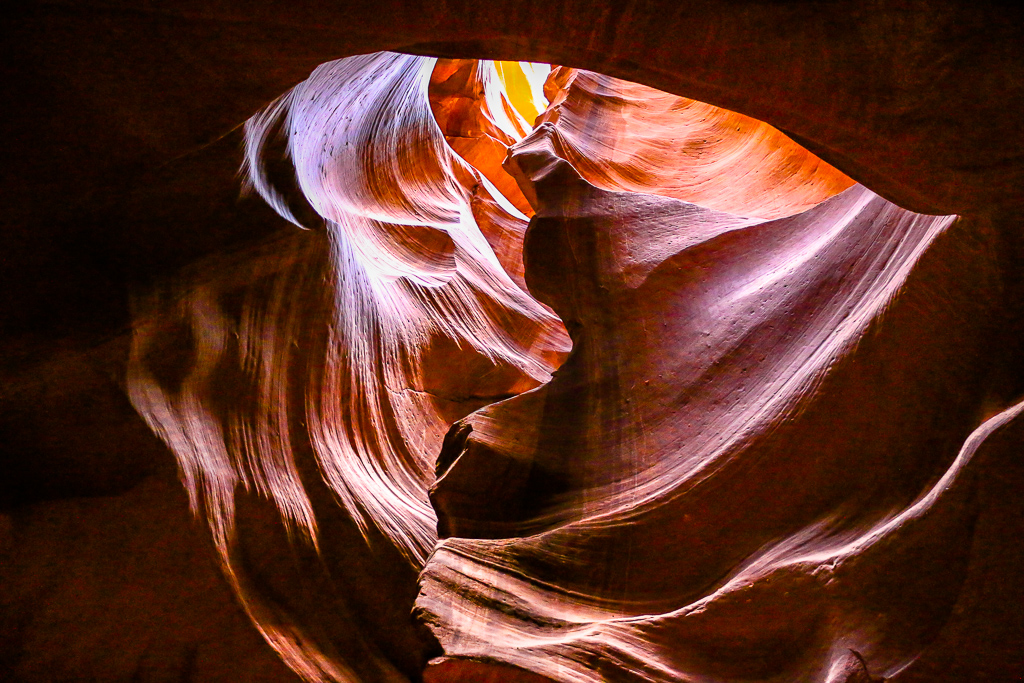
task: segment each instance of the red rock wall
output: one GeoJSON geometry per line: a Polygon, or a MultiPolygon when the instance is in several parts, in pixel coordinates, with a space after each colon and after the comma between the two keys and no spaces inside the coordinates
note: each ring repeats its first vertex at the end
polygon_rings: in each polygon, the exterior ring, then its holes
{"type": "MultiPolygon", "coordinates": [[[[881,576],[871,596],[825,593],[785,613],[799,622],[817,604],[832,616],[801,653],[826,651],[822,642],[853,642],[873,675],[892,670],[913,646],[938,639],[898,680],[1012,680],[1018,673],[1020,575],[1013,529],[1020,529],[1014,426],[993,429],[969,464],[953,460],[974,430],[1010,406],[1020,393],[1016,213],[1019,208],[1020,21],[989,5],[922,4],[898,10],[878,5],[694,5],[665,7],[462,8],[374,4],[338,8],[183,7],[152,10],[127,6],[26,6],[11,20],[6,79],[18,105],[8,111],[3,284],[4,353],[3,428],[7,472],[4,575],[4,669],[23,681],[86,675],[109,680],[164,670],[201,679],[251,679],[221,645],[237,641],[267,675],[288,677],[240,616],[220,618],[225,585],[195,563],[176,564],[172,556],[220,557],[235,591],[281,652],[306,651],[326,669],[342,661],[365,677],[411,675],[437,650],[403,612],[416,593],[415,568],[386,539],[332,513],[359,505],[323,472],[305,403],[309,375],[342,365],[299,323],[308,309],[334,305],[336,242],[283,226],[252,200],[237,202],[238,137],[229,130],[330,57],[396,47],[459,57],[529,58],[595,69],[737,110],[784,128],[859,182],[912,210],[963,215],[890,283],[900,292],[809,396],[822,401],[770,436],[774,450],[798,453],[809,443],[853,460],[857,476],[837,475],[821,500],[854,500],[850,532],[870,530],[915,509],[915,492],[938,491],[942,473],[981,470],[971,504],[922,519],[966,520],[978,509],[973,545],[953,526],[894,544],[913,569],[864,569],[856,576],[881,576]],[[152,511],[138,497],[175,479],[170,459],[124,403],[130,288],[144,369],[171,399],[167,414],[193,415],[204,391],[219,397],[208,413],[223,426],[227,461],[218,472],[250,487],[236,499],[216,482],[182,472],[204,517],[207,495],[236,510],[240,543],[225,550],[168,523],[182,548],[135,571],[116,569],[161,542],[157,519],[187,519],[186,499],[175,495],[152,511]],[[200,615],[175,597],[144,620],[137,615],[191,582],[206,586],[200,615]],[[921,597],[879,588],[894,574],[911,576],[921,597]],[[67,523],[39,524],[52,508],[96,532],[75,536],[67,523]],[[321,520],[319,555],[304,547],[305,517],[321,520]],[[876,600],[897,614],[853,617],[848,608],[876,600]],[[285,431],[294,436],[295,465],[273,459],[285,431]],[[284,329],[283,340],[313,343],[297,351],[266,344],[284,329]],[[115,591],[107,578],[120,570],[127,578],[115,591]],[[366,545],[369,559],[352,561],[350,552],[366,545]],[[45,499],[85,496],[71,507],[45,499]],[[291,496],[297,480],[309,501],[291,496]],[[216,372],[194,376],[210,360],[216,372]]],[[[465,170],[451,182],[514,284],[514,250],[501,249],[524,228],[475,194],[465,170]]],[[[697,655],[678,646],[679,632],[636,623],[658,652],[643,650],[644,664],[676,671],[745,661],[713,644],[697,655]]],[[[405,363],[448,384],[453,361],[485,372],[495,359],[444,345],[452,330],[426,345],[440,358],[405,363]]],[[[528,522],[570,493],[602,484],[585,467],[577,479],[555,481],[510,520],[528,522]]],[[[397,443],[438,444],[445,425],[475,407],[469,400],[447,409],[431,399],[434,428],[387,435],[397,443]]],[[[424,603],[450,654],[472,651],[473,640],[452,645],[459,617],[441,615],[424,603]]],[[[637,339],[619,320],[587,317],[597,301],[573,302],[580,324],[637,339]]],[[[317,216],[277,180],[281,169],[266,169],[300,223],[317,216]]],[[[818,673],[862,677],[860,660],[834,656],[818,673]]],[[[591,672],[642,671],[643,665],[583,660],[591,672]]],[[[555,425],[562,437],[581,429],[605,407],[555,425]]],[[[821,302],[803,289],[804,300],[782,326],[798,323],[821,302]]],[[[430,272],[448,273],[453,249],[442,239],[430,272]]],[[[422,461],[399,458],[416,483],[430,479],[422,461]]],[[[534,668],[555,666],[564,652],[516,661],[534,668]]],[[[346,407],[353,394],[316,396],[312,401],[346,407]]],[[[358,233],[373,247],[379,226],[370,221],[358,233]]],[[[801,657],[772,643],[773,657],[791,662],[801,657]]],[[[518,369],[499,374],[497,384],[514,385],[518,369]]],[[[599,627],[599,653],[615,652],[599,627]]],[[[444,676],[460,676],[459,660],[449,660],[444,676]]],[[[408,264],[409,248],[385,255],[408,264]]],[[[199,434],[203,426],[195,418],[179,420],[199,434]]],[[[512,490],[513,466],[497,492],[512,490]]],[[[792,514],[826,504],[803,501],[792,514]]],[[[935,500],[961,496],[959,484],[935,500]]],[[[542,363],[558,363],[556,344],[542,363]]],[[[483,512],[504,503],[491,495],[483,512]]],[[[483,398],[459,386],[461,398],[483,398]]]]}

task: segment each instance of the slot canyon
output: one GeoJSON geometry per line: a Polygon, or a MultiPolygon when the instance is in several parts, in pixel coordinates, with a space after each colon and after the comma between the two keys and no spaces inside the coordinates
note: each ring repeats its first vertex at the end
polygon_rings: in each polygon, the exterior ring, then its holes
{"type": "Polygon", "coordinates": [[[747,0],[596,2],[565,0],[272,2],[91,0],[21,3],[6,19],[4,225],[0,237],[0,449],[0,681],[296,681],[352,683],[668,683],[936,683],[1024,681],[1024,242],[1024,11],[1002,2],[747,0]]]}

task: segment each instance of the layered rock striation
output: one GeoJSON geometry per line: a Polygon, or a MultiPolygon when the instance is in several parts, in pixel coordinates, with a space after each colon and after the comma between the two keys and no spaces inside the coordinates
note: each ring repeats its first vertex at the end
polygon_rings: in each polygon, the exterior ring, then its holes
{"type": "Polygon", "coordinates": [[[10,16],[6,84],[14,97],[7,113],[0,352],[0,586],[0,678],[18,680],[789,680],[921,682],[1015,679],[1020,673],[1020,485],[1020,237],[1020,27],[1012,10],[982,3],[722,3],[413,3],[384,0],[367,4],[28,4],[10,16]],[[542,66],[473,58],[550,61],[636,79],[646,87],[575,68],[542,66]],[[962,218],[914,215],[872,194],[822,159],[904,208],[962,218]],[[249,195],[239,200],[237,173],[242,145],[249,195]],[[371,52],[389,49],[452,57],[444,60],[371,52]],[[308,76],[244,126],[245,118],[308,76]],[[761,122],[680,95],[745,112],[761,122]]]}
{"type": "Polygon", "coordinates": [[[311,680],[385,680],[416,676],[428,656],[442,655],[429,674],[437,681],[489,666],[508,666],[554,680],[676,680],[855,681],[896,675],[933,640],[953,607],[966,570],[974,514],[972,489],[977,451],[1014,421],[1017,405],[977,419],[989,399],[985,384],[963,390],[983,368],[987,277],[997,257],[983,239],[986,226],[903,210],[849,179],[765,123],[593,73],[557,67],[544,85],[550,105],[530,122],[503,88],[514,65],[378,53],[328,63],[246,124],[246,182],[285,219],[302,229],[228,260],[202,264],[138,300],[129,380],[133,404],[177,456],[193,510],[206,517],[224,574],[254,623],[291,668],[311,680]],[[954,255],[979,275],[954,281],[943,265],[954,255]],[[966,340],[976,345],[967,364],[945,365],[966,340]],[[295,567],[286,580],[274,571],[283,561],[295,567]],[[172,348],[189,350],[177,363],[166,363],[172,348]],[[904,386],[918,387],[913,402],[899,395],[904,386]]]}

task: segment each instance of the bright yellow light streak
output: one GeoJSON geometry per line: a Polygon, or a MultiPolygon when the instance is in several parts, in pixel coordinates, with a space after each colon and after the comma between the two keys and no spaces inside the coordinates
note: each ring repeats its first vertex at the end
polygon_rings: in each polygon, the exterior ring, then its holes
{"type": "Polygon", "coordinates": [[[551,69],[550,65],[537,63],[508,61],[495,61],[494,65],[505,90],[507,98],[514,108],[521,114],[528,124],[533,125],[537,116],[547,108],[548,102],[543,93],[543,85],[551,69]]]}

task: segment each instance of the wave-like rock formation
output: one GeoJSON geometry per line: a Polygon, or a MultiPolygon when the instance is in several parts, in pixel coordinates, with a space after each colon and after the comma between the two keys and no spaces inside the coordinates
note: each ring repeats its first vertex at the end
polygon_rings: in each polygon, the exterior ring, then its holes
{"type": "MultiPolygon", "coordinates": [[[[418,607],[450,657],[499,660],[562,681],[640,680],[864,681],[895,674],[916,657],[942,624],[962,581],[971,529],[972,457],[988,436],[1014,419],[1023,403],[977,427],[968,422],[936,424],[925,416],[894,413],[889,394],[942,348],[915,349],[916,359],[900,368],[865,336],[891,330],[885,318],[901,317],[895,300],[932,244],[956,221],[906,212],[858,185],[796,216],[769,221],[737,217],[672,199],[597,189],[556,154],[556,129],[547,124],[514,148],[509,164],[537,205],[524,248],[530,290],[561,315],[572,335],[574,351],[549,384],[484,409],[454,424],[442,451],[432,495],[444,540],[425,567],[418,607]],[[887,367],[888,376],[856,375],[858,365],[887,367]],[[919,574],[917,567],[946,565],[939,575],[919,574]]],[[[955,388],[948,378],[936,378],[942,394],[955,388]]]]}
{"type": "Polygon", "coordinates": [[[410,616],[416,574],[435,545],[435,517],[426,497],[443,434],[453,420],[485,404],[533,388],[548,379],[569,348],[558,319],[512,281],[494,252],[519,255],[506,241],[520,239],[527,219],[448,146],[432,115],[428,94],[434,59],[383,53],[326,64],[247,124],[246,178],[283,217],[309,229],[227,260],[206,264],[139,303],[129,382],[134,405],[176,454],[193,507],[207,518],[226,576],[257,626],[294,669],[311,680],[391,680],[420,673],[423,646],[410,616]],[[268,161],[279,137],[295,170],[278,181],[268,161]],[[281,562],[299,563],[287,580],[267,585],[268,570],[281,562]],[[284,527],[269,537],[264,525],[277,514],[284,527]]]}
{"type": "MultiPolygon", "coordinates": [[[[886,676],[894,683],[1010,683],[1024,677],[1024,508],[1020,418],[1004,413],[1024,397],[1024,126],[1024,21],[1013,3],[954,0],[795,2],[714,0],[415,2],[411,0],[21,3],[5,15],[3,214],[0,251],[0,681],[300,681],[277,651],[309,679],[514,681],[677,674],[691,680],[771,680],[886,676]],[[702,124],[686,117],[702,101],[764,122],[885,199],[922,214],[962,216],[935,233],[885,304],[830,364],[790,368],[794,348],[779,338],[756,367],[711,355],[695,360],[685,324],[671,317],[659,348],[689,352],[691,375],[712,362],[707,382],[754,391],[724,370],[770,379],[766,365],[816,378],[767,430],[755,414],[729,454],[715,450],[706,462],[706,483],[680,481],[692,520],[662,533],[617,517],[579,554],[541,542],[600,521],[605,478],[656,474],[608,452],[610,476],[559,463],[579,451],[567,435],[604,429],[574,406],[563,423],[537,422],[545,444],[523,445],[491,501],[454,485],[483,477],[470,463],[489,434],[524,433],[503,406],[472,414],[528,387],[562,389],[590,375],[578,368],[644,337],[628,315],[611,327],[582,305],[572,335],[594,343],[546,382],[569,348],[563,335],[536,378],[476,389],[494,363],[469,344],[406,337],[421,312],[380,315],[382,335],[420,359],[396,370],[415,391],[388,393],[379,381],[397,367],[354,371],[331,345],[367,329],[342,303],[337,221],[328,224],[299,186],[290,146],[312,130],[283,126],[291,101],[251,157],[305,231],[281,217],[256,191],[238,196],[246,120],[329,61],[387,50],[452,59],[409,62],[430,73],[420,119],[458,181],[452,186],[510,281],[554,303],[586,274],[573,263],[554,279],[535,252],[524,269],[521,244],[534,209],[501,162],[548,107],[538,94],[537,68],[475,59],[526,60],[555,65],[546,138],[585,181],[603,191],[683,201],[752,222],[680,252],[706,256],[707,281],[731,291],[709,248],[846,201],[847,180],[776,215],[755,210],[808,156],[764,177],[744,158],[779,159],[763,146],[747,147],[722,109],[702,124]],[[689,196],[664,191],[715,187],[686,170],[730,149],[717,175],[738,167],[750,206],[710,204],[730,193],[689,196]],[[341,431],[368,464],[339,459],[340,495],[320,467],[335,454],[312,434],[341,431]],[[799,534],[808,520],[824,529],[799,551],[764,554],[799,534]],[[773,588],[784,566],[806,590],[794,605],[773,588]],[[430,488],[443,451],[436,499],[447,538],[438,543],[430,488]],[[784,622],[792,625],[766,655],[757,636],[784,622]],[[648,541],[666,547],[666,561],[633,561],[648,541]],[[165,443],[132,406],[125,385],[134,333],[131,391],[165,443]],[[799,579],[817,561],[824,577],[837,556],[832,584],[799,579]],[[518,507],[508,494],[524,476],[531,493],[518,507]],[[319,408],[350,403],[359,423],[319,408]],[[946,519],[952,526],[912,536],[913,526],[946,519]],[[612,531],[629,542],[594,557],[612,531]],[[612,655],[639,653],[657,674],[612,655]],[[445,85],[446,66],[476,70],[445,85]],[[419,445],[406,437],[419,419],[428,434],[419,445]],[[540,487],[542,467],[569,473],[540,487]],[[919,649],[922,656],[897,674],[898,660],[919,649]],[[444,396],[416,392],[459,380],[444,396]],[[662,131],[686,153],[657,146],[662,131]],[[676,563],[675,542],[697,550],[676,563]],[[754,674],[713,674],[730,663],[754,674]],[[596,73],[661,89],[665,96],[596,73]],[[475,120],[495,144],[464,126],[475,120]],[[520,601],[495,600],[503,585],[520,601]],[[753,561],[777,573],[766,583],[753,561]],[[403,533],[418,550],[402,555],[403,533]],[[351,377],[340,389],[322,378],[351,377]],[[480,553],[498,548],[485,569],[480,553]]],[[[779,271],[801,302],[742,328],[752,342],[768,344],[765,324],[806,337],[825,325],[803,280],[779,271]]],[[[388,259],[423,258],[424,276],[447,278],[446,242],[400,218],[388,259]]],[[[581,402],[628,405],[643,417],[660,408],[604,367],[601,390],[581,383],[581,402]]],[[[842,296],[852,282],[881,283],[870,273],[835,270],[821,291],[842,296]]],[[[375,280],[374,299],[405,301],[403,285],[375,280]]],[[[385,221],[359,225],[359,240],[392,234],[385,221]]],[[[723,415],[701,387],[690,388],[718,425],[723,415]]],[[[397,146],[393,156],[419,166],[424,149],[397,146]]],[[[407,120],[392,109],[373,124],[382,131],[407,120]]],[[[849,226],[870,233],[860,222],[881,205],[873,199],[849,226]]],[[[635,352],[657,367],[669,362],[652,348],[635,352]]],[[[666,412],[685,410],[661,387],[666,412]]],[[[525,188],[544,185],[524,164],[525,188]]],[[[894,213],[897,240],[913,238],[894,213]]],[[[631,414],[622,416],[623,435],[635,434],[631,414]]],[[[727,339],[709,317],[708,338],[727,339]]],[[[384,100],[369,83],[367,105],[384,100]]],[[[695,265],[692,297],[703,300],[695,265]]],[[[621,376],[638,375],[627,356],[621,376]]]]}
{"type": "Polygon", "coordinates": [[[997,262],[985,221],[913,214],[863,188],[768,125],[721,109],[585,71],[555,67],[539,94],[538,66],[377,53],[327,63],[245,124],[246,183],[296,229],[258,245],[198,263],[136,298],[128,388],[134,406],[174,452],[193,510],[206,520],[227,582],[268,643],[307,681],[416,681],[432,656],[431,681],[514,675],[562,681],[865,681],[896,675],[934,639],[956,600],[965,571],[974,519],[973,480],[979,453],[1016,423],[1021,406],[995,405],[981,377],[997,262]]]}
{"type": "Polygon", "coordinates": [[[536,120],[555,124],[558,155],[570,162],[585,179],[603,189],[650,193],[671,197],[734,214],[776,219],[806,210],[853,184],[852,180],[769,125],[737,113],[602,74],[559,66],[547,81],[546,94],[552,105],[536,120]]]}

